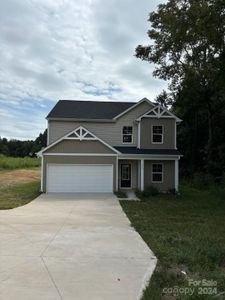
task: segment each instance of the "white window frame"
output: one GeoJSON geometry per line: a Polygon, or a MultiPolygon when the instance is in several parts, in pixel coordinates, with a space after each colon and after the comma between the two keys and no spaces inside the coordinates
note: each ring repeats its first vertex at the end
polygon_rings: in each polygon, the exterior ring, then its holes
{"type": "Polygon", "coordinates": [[[164,164],[162,163],[152,163],[151,168],[151,179],[152,183],[163,183],[164,175],[164,164]],[[153,172],[153,165],[161,165],[162,167],[162,172],[153,172]],[[160,181],[154,181],[153,178],[153,174],[161,174],[162,176],[162,180],[160,181]]]}
{"type": "Polygon", "coordinates": [[[164,125],[152,125],[151,130],[151,140],[152,144],[163,144],[164,142],[164,125]],[[162,128],[162,134],[157,134],[160,135],[161,135],[162,139],[162,141],[160,142],[154,142],[153,139],[153,130],[154,126],[161,126],[162,128]]]}
{"type": "Polygon", "coordinates": [[[124,125],[122,128],[122,144],[133,144],[133,133],[134,135],[133,130],[133,126],[131,125],[124,125]],[[123,134],[123,131],[124,127],[131,127],[132,129],[132,134],[123,134]],[[124,142],[123,139],[124,135],[131,135],[131,142],[124,142]]]}

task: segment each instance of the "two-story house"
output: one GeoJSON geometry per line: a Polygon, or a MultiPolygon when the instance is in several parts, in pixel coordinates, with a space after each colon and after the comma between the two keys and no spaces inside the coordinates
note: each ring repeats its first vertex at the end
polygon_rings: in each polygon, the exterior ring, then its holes
{"type": "Polygon", "coordinates": [[[47,116],[48,124],[48,146],[38,153],[42,158],[41,191],[46,192],[112,192],[121,189],[138,189],[142,190],[151,185],[157,187],[159,191],[165,192],[172,188],[178,190],[179,177],[178,165],[181,154],[177,151],[176,140],[176,132],[177,124],[182,121],[163,107],[144,98],[138,102],[112,102],[60,100],[47,116]]]}

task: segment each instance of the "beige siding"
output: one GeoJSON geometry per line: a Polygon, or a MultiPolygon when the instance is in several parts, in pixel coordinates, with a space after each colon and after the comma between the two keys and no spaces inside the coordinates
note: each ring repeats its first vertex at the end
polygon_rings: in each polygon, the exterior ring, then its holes
{"type": "Polygon", "coordinates": [[[118,177],[119,183],[119,187],[120,189],[121,172],[121,164],[131,164],[131,185],[132,189],[134,189],[138,188],[138,161],[136,160],[119,160],[118,166],[119,172],[118,177]]]}
{"type": "Polygon", "coordinates": [[[166,192],[170,189],[174,188],[175,186],[174,176],[175,168],[175,162],[173,161],[145,161],[144,172],[144,184],[145,188],[151,185],[157,187],[158,190],[162,192],[166,192]],[[161,183],[153,183],[152,180],[152,164],[154,164],[155,163],[162,163],[163,165],[163,182],[161,183]]]}
{"type": "Polygon", "coordinates": [[[142,118],[141,123],[141,148],[147,149],[151,148],[152,149],[174,149],[175,147],[175,129],[176,123],[174,119],[164,119],[142,118]],[[163,144],[152,144],[152,125],[162,125],[164,128],[164,140],[163,144]]]}
{"type": "Polygon", "coordinates": [[[99,141],[92,140],[92,141],[67,140],[63,140],[46,151],[45,153],[110,153],[115,154],[115,151],[112,150],[103,144],[99,141]]]}
{"type": "Polygon", "coordinates": [[[112,164],[113,166],[113,173],[114,183],[113,181],[114,191],[116,188],[116,157],[93,157],[95,156],[89,157],[85,157],[65,156],[43,156],[43,192],[46,192],[46,187],[47,183],[46,180],[47,164],[97,164],[112,164]]]}
{"type": "Polygon", "coordinates": [[[94,133],[95,135],[111,145],[116,146],[123,146],[122,139],[122,126],[133,126],[134,137],[132,146],[137,146],[137,125],[135,121],[138,117],[151,109],[152,106],[148,102],[143,102],[135,108],[129,112],[122,116],[114,123],[79,122],[71,121],[49,121],[49,142],[52,143],[61,137],[80,126],[82,126],[86,128],[90,131],[94,133]]]}

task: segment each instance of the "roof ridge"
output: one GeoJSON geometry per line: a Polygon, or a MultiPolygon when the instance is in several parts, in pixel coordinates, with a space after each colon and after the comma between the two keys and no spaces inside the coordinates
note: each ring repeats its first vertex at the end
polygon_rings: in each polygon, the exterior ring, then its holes
{"type": "Polygon", "coordinates": [[[104,101],[98,100],[84,100],[68,99],[59,99],[58,102],[61,101],[77,102],[88,102],[103,103],[133,103],[131,104],[135,103],[134,104],[139,102],[140,101],[134,102],[136,101],[117,101],[113,100],[115,101],[108,100],[110,101],[102,100],[104,101]]]}

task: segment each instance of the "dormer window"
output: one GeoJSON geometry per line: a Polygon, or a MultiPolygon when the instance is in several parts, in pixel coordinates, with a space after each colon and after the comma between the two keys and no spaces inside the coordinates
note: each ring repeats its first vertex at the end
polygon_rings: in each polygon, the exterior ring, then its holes
{"type": "Polygon", "coordinates": [[[122,133],[122,140],[124,144],[131,144],[133,141],[133,127],[131,126],[123,126],[122,133]]]}
{"type": "Polygon", "coordinates": [[[152,143],[155,144],[163,144],[163,126],[161,125],[153,125],[152,128],[152,143]]]}

